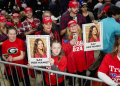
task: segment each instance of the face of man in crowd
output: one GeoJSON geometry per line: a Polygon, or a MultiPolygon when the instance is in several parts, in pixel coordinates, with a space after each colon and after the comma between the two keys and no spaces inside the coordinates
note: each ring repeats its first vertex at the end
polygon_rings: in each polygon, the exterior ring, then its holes
{"type": "Polygon", "coordinates": [[[31,12],[33,11],[29,11],[26,13],[25,14],[28,19],[32,18],[33,13],[31,12]]]}
{"type": "Polygon", "coordinates": [[[111,0],[105,0],[105,4],[108,6],[109,4],[110,6],[111,0]]]}
{"type": "Polygon", "coordinates": [[[116,14],[115,19],[119,19],[120,15],[120,14],[116,14]]]}
{"type": "Polygon", "coordinates": [[[73,12],[71,13],[77,14],[78,12],[79,6],[75,6],[77,7],[72,7],[70,8],[70,12],[73,12]]]}
{"type": "Polygon", "coordinates": [[[51,13],[45,13],[45,18],[46,16],[51,17],[50,14],[51,13]]]}

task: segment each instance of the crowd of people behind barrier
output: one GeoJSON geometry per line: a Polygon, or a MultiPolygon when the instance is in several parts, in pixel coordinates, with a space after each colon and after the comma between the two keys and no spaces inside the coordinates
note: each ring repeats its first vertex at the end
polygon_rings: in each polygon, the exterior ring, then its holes
{"type": "MultiPolygon", "coordinates": [[[[115,82],[120,82],[119,76],[120,74],[120,46],[120,18],[120,1],[118,0],[80,0],[0,0],[0,57],[3,62],[4,61],[27,65],[32,67],[28,62],[28,58],[26,48],[27,43],[26,42],[26,35],[50,35],[50,43],[51,57],[48,61],[51,66],[43,66],[42,68],[51,70],[60,71],[86,76],[93,77],[97,77],[103,80],[107,84],[103,84],[103,86],[108,86],[106,85],[115,86],[120,86],[115,82]],[[83,35],[83,31],[82,24],[93,23],[98,24],[98,20],[103,23],[103,48],[100,52],[99,56],[96,60],[94,55],[95,51],[94,50],[90,51],[84,51],[83,35]],[[73,33],[77,33],[78,37],[77,40],[73,38],[73,33]],[[86,71],[87,73],[88,70],[91,74],[87,75],[86,71]]],[[[59,86],[64,86],[64,76],[60,75],[56,76],[54,73],[50,73],[50,83],[49,80],[49,73],[45,72],[43,74],[43,78],[46,86],[52,85],[53,86],[57,86],[56,78],[58,78],[58,82],[59,86]]],[[[34,43],[34,58],[46,58],[45,45],[41,39],[36,39],[34,43]]],[[[8,66],[6,63],[5,68],[7,71],[4,72],[5,75],[8,74],[8,78],[11,83],[11,86],[18,86],[19,84],[14,65],[8,66]],[[13,76],[13,80],[12,78],[11,74],[13,76]]],[[[29,74],[26,68],[23,69],[23,73],[21,68],[17,66],[17,71],[19,76],[21,80],[25,86],[30,86],[30,83],[28,75],[30,75],[34,78],[34,73],[31,69],[29,74]],[[24,84],[23,77],[26,79],[24,84]]],[[[100,41],[98,30],[96,26],[91,26],[89,31],[88,42],[96,42],[100,41]]],[[[68,77],[69,82],[69,86],[72,86],[76,79],[73,81],[72,77],[68,77]]],[[[83,80],[84,86],[90,86],[90,81],[83,80]]],[[[81,86],[81,79],[79,79],[79,86],[81,86]]]]}

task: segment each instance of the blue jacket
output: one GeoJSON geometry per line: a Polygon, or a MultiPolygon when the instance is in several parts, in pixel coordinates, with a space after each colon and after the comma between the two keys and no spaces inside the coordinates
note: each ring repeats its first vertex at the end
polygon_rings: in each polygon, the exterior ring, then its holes
{"type": "Polygon", "coordinates": [[[100,50],[106,53],[111,53],[113,49],[113,47],[115,40],[115,35],[120,35],[120,24],[118,22],[117,23],[115,19],[111,17],[108,17],[104,19],[99,22],[103,22],[103,50],[100,50]]]}

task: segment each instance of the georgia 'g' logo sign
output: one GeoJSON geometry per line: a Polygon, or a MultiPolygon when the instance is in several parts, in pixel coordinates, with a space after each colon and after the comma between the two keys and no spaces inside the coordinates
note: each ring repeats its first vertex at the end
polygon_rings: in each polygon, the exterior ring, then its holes
{"type": "Polygon", "coordinates": [[[10,54],[16,54],[18,51],[18,49],[14,47],[10,48],[6,51],[10,54]]]}

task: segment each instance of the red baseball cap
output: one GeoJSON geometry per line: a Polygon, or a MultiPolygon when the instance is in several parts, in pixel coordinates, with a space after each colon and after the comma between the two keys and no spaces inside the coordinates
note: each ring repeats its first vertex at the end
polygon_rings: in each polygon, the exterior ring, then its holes
{"type": "Polygon", "coordinates": [[[32,8],[28,7],[25,8],[25,13],[29,12],[27,11],[32,11],[32,8]]]}
{"type": "Polygon", "coordinates": [[[70,7],[74,7],[78,6],[78,2],[74,1],[70,1],[68,5],[70,7]]]}
{"type": "Polygon", "coordinates": [[[103,9],[104,14],[105,13],[108,13],[108,8],[109,10],[110,6],[105,6],[103,9]]]}
{"type": "Polygon", "coordinates": [[[43,19],[43,23],[46,24],[50,22],[51,23],[53,23],[51,17],[44,17],[43,19]]]}
{"type": "Polygon", "coordinates": [[[7,20],[8,19],[4,19],[6,18],[2,15],[0,15],[0,22],[3,22],[7,20]]]}
{"type": "Polygon", "coordinates": [[[70,20],[67,24],[69,28],[71,24],[76,24],[78,23],[74,20],[70,20]]]}
{"type": "Polygon", "coordinates": [[[15,17],[19,17],[19,14],[17,13],[15,13],[11,16],[14,18],[15,17]]]}

